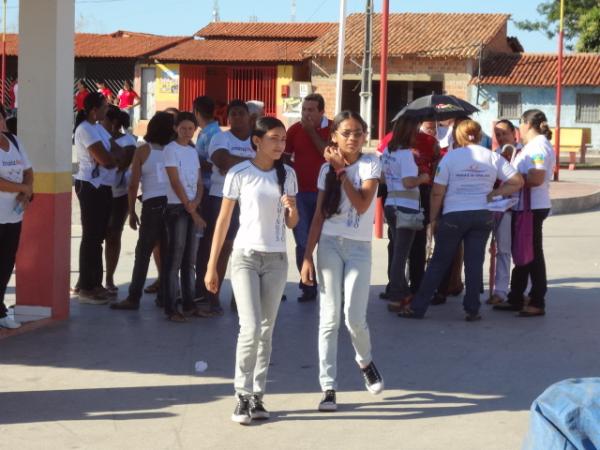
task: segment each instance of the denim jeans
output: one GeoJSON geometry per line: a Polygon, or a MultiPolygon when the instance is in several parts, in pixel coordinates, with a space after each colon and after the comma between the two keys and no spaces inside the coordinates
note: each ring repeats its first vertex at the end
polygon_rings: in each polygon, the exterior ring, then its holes
{"type": "MultiPolygon", "coordinates": [[[[204,277],[206,272],[206,268],[210,255],[211,247],[217,219],[220,212],[222,201],[222,197],[208,195],[202,202],[202,211],[203,217],[207,223],[204,235],[199,244],[198,259],[199,263],[196,268],[196,274],[197,280],[195,284],[195,288],[196,296],[207,296],[213,302],[218,302],[218,294],[209,293],[204,286],[204,277]]],[[[225,240],[224,246],[219,258],[218,268],[220,283],[222,283],[229,257],[229,250],[239,228],[239,204],[236,203],[233,211],[229,228],[225,240]]]]}
{"type": "MultiPolygon", "coordinates": [[[[293,230],[296,246],[295,250],[296,254],[296,264],[299,271],[301,270],[311,224],[315,212],[318,192],[298,192],[296,196],[296,200],[299,217],[299,222],[293,230]]],[[[316,296],[317,286],[312,286],[304,285],[300,280],[299,286],[308,296],[316,296]]]]}
{"type": "Polygon", "coordinates": [[[138,303],[143,294],[143,288],[146,280],[150,259],[154,248],[157,242],[165,240],[165,229],[164,218],[167,199],[165,196],[148,199],[142,203],[141,222],[139,229],[139,235],[135,250],[135,258],[128,298],[131,302],[138,303]]]}
{"type": "Polygon", "coordinates": [[[12,223],[0,224],[0,311],[0,318],[7,316],[7,309],[4,302],[4,298],[7,286],[14,268],[16,255],[18,249],[21,231],[22,222],[12,223]]]}
{"type": "Polygon", "coordinates": [[[193,308],[195,277],[195,265],[200,232],[195,225],[191,216],[181,204],[171,204],[166,207],[165,219],[167,230],[167,254],[163,256],[165,260],[164,273],[165,277],[164,284],[161,279],[161,290],[164,286],[163,296],[166,314],[171,315],[177,311],[175,302],[179,285],[178,274],[181,278],[181,290],[184,310],[189,310],[193,308]]]}
{"type": "Polygon", "coordinates": [[[272,346],[272,338],[276,317],[286,283],[288,266],[286,254],[277,252],[259,252],[251,250],[235,249],[232,254],[231,273],[231,281],[236,300],[240,327],[236,350],[236,362],[234,386],[236,393],[244,395],[255,394],[261,398],[265,391],[272,346]]]}
{"type": "Polygon", "coordinates": [[[356,355],[355,359],[360,366],[367,366],[372,360],[370,335],[366,317],[369,294],[371,267],[371,242],[354,240],[326,235],[321,235],[317,251],[317,273],[320,284],[319,359],[320,374],[319,379],[322,390],[337,389],[337,348],[342,306],[344,307],[345,325],[349,332],[356,355]]]}
{"type": "Polygon", "coordinates": [[[412,245],[415,234],[415,230],[404,228],[396,228],[396,210],[408,213],[416,213],[416,211],[404,207],[386,206],[384,210],[385,214],[386,222],[388,224],[389,230],[393,235],[392,241],[393,245],[391,266],[389,270],[389,279],[390,287],[388,292],[389,296],[392,301],[399,301],[411,294],[406,277],[406,264],[412,245]]]}
{"type": "Polygon", "coordinates": [[[512,241],[511,234],[511,211],[506,211],[497,222],[495,231],[496,243],[496,256],[495,261],[496,265],[493,294],[497,295],[503,299],[507,297],[510,279],[510,273],[512,257],[511,252],[511,245],[512,241]]]}
{"type": "MultiPolygon", "coordinates": [[[[514,266],[512,273],[510,291],[508,298],[509,302],[518,306],[523,306],[523,296],[528,284],[529,279],[531,279],[531,289],[529,295],[531,299],[530,306],[545,309],[545,296],[547,292],[547,280],[545,259],[543,249],[543,222],[548,216],[550,209],[538,209],[533,211],[533,242],[534,258],[532,262],[524,266],[514,266]]],[[[512,228],[514,234],[514,228],[515,220],[517,215],[513,213],[512,228]]]]}
{"type": "Polygon", "coordinates": [[[75,180],[75,191],[80,204],[82,233],[79,256],[79,278],[78,287],[83,290],[91,290],[101,286],[103,278],[103,251],[102,244],[106,236],[112,204],[112,192],[110,186],[102,186],[95,188],[90,182],[75,180]]]}
{"type": "Polygon", "coordinates": [[[461,242],[464,241],[464,255],[466,290],[463,300],[463,308],[469,315],[478,313],[480,306],[480,293],[485,255],[485,247],[493,225],[493,218],[492,213],[486,210],[475,210],[473,211],[462,211],[445,214],[439,220],[438,228],[435,237],[435,246],[432,258],[428,266],[420,287],[412,302],[411,307],[417,316],[423,316],[426,312],[433,294],[442,281],[450,267],[461,242]]]}

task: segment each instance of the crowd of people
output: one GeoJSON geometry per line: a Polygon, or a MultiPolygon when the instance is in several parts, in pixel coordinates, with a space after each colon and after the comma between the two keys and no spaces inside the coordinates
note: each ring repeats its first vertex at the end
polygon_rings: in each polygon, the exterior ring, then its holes
{"type": "MultiPolygon", "coordinates": [[[[496,150],[477,122],[465,115],[443,123],[401,116],[381,142],[379,154],[364,151],[369,127],[357,112],[343,111],[330,120],[326,117],[324,97],[315,93],[303,98],[301,120],[287,129],[280,120],[264,115],[264,105],[257,101],[232,100],[227,106],[228,129],[220,128],[215,103],[208,95],[195,99],[192,113],[171,109],[154,114],[142,139],[132,135],[129,109],[111,103],[111,94],[100,90],[80,95],[73,139],[79,164],[74,186],[81,210],[82,237],[79,252],[79,279],[72,290],[82,304],[107,305],[114,310],[139,310],[152,254],[160,276],[146,291],[157,292],[155,303],[172,323],[184,323],[195,317],[212,318],[224,313],[219,293],[230,261],[233,309],[237,311],[240,327],[237,344],[234,385],[237,401],[231,420],[244,424],[270,417],[263,403],[275,324],[287,279],[286,234],[293,229],[296,267],[299,273],[299,302],[319,302],[319,380],[322,392],[319,411],[336,411],[338,334],[343,312],[354,350],[356,363],[368,391],[376,395],[384,389],[384,380],[374,362],[367,315],[372,262],[371,245],[377,196],[383,197],[388,233],[388,285],[380,297],[388,301],[388,309],[403,318],[423,318],[430,305],[438,305],[465,289],[463,304],[467,322],[479,321],[485,247],[492,232],[497,245],[495,283],[488,302],[497,310],[517,312],[522,318],[545,314],[546,275],[542,239],[543,223],[550,210],[549,182],[554,162],[547,119],[541,110],[525,111],[517,129],[508,119],[495,123],[496,150]],[[128,295],[119,300],[114,277],[119,257],[124,224],[139,232],[128,295]],[[532,214],[531,257],[510,270],[515,236],[520,235],[524,212],[532,214]],[[490,207],[514,198],[503,210],[490,207]]],[[[0,255],[0,301],[13,269],[23,212],[32,197],[33,172],[24,149],[14,135],[6,131],[0,137],[0,240],[12,243],[0,255]]],[[[4,302],[0,302],[0,326],[18,327],[6,314],[4,302]]]]}

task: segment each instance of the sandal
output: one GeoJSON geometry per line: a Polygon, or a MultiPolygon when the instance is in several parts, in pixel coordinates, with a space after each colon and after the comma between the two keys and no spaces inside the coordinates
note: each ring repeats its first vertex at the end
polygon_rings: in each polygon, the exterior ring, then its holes
{"type": "Polygon", "coordinates": [[[399,312],[398,311],[398,316],[402,318],[409,319],[423,319],[424,315],[417,315],[413,310],[408,307],[406,307],[406,308],[399,312]]]}
{"type": "Polygon", "coordinates": [[[144,289],[144,293],[155,294],[153,293],[158,293],[158,292],[160,288],[160,279],[157,279],[155,282],[148,286],[144,289]]]}
{"type": "Polygon", "coordinates": [[[544,309],[530,306],[527,306],[522,310],[518,312],[517,317],[532,317],[543,316],[545,315],[545,311],[544,309]]]}
{"type": "Polygon", "coordinates": [[[177,312],[167,316],[167,320],[174,322],[181,323],[186,322],[186,319],[181,313],[177,312]]]}
{"type": "Polygon", "coordinates": [[[224,314],[224,312],[220,305],[211,305],[209,309],[209,311],[212,315],[214,317],[223,316],[224,314]]]}

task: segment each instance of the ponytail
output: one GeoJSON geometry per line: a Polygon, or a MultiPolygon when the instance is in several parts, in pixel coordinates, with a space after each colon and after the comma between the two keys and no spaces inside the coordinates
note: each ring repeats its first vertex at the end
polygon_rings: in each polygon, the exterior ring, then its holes
{"type": "Polygon", "coordinates": [[[285,195],[285,185],[287,173],[283,162],[280,158],[274,162],[274,165],[276,172],[278,184],[280,189],[281,195],[285,195]]]}
{"type": "Polygon", "coordinates": [[[544,136],[550,141],[552,137],[552,132],[548,123],[547,116],[540,110],[536,109],[532,109],[524,112],[521,118],[521,122],[528,124],[539,134],[544,136]]]}

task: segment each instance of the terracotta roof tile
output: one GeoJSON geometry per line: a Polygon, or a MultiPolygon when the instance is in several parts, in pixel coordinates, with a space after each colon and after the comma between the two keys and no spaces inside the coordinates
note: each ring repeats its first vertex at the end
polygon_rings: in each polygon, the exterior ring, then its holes
{"type": "MultiPolygon", "coordinates": [[[[547,87],[555,86],[557,71],[557,55],[549,54],[521,54],[517,55],[496,55],[485,60],[482,69],[480,84],[497,85],[513,85],[547,87]]],[[[583,53],[566,55],[563,64],[563,85],[568,86],[600,86],[600,54],[583,53]]],[[[472,79],[471,84],[477,84],[477,77],[472,79]]]]}
{"type": "MultiPolygon", "coordinates": [[[[124,31],[119,31],[109,34],[101,34],[79,33],[75,34],[75,56],[79,58],[139,58],[155,52],[161,51],[185,40],[191,40],[191,37],[171,36],[162,36],[124,31]]],[[[7,55],[12,56],[18,56],[18,35],[10,34],[7,37],[7,55]]]]}
{"type": "Polygon", "coordinates": [[[168,61],[184,61],[243,62],[297,62],[306,59],[303,52],[311,42],[288,40],[234,40],[206,39],[208,40],[195,40],[187,41],[164,51],[153,55],[156,59],[168,61]]]}
{"type": "Polygon", "coordinates": [[[334,23],[279,23],[259,22],[255,23],[229,22],[213,22],[203,28],[196,33],[196,36],[209,39],[216,38],[238,39],[251,38],[255,39],[268,38],[291,39],[302,39],[313,40],[322,36],[338,26],[334,23]]]}
{"type": "MultiPolygon", "coordinates": [[[[510,16],[503,14],[483,14],[398,13],[390,14],[389,29],[389,56],[419,55],[417,56],[440,57],[471,58],[477,57],[480,43],[487,45],[505,26],[510,16]]],[[[352,14],[347,18],[346,31],[345,54],[350,57],[358,57],[364,53],[365,23],[365,14],[352,14]]],[[[313,45],[307,49],[306,54],[312,56],[323,56],[332,57],[337,56],[338,26],[315,41],[313,45]]],[[[381,14],[375,14],[373,18],[373,56],[379,56],[381,44],[381,14]]]]}

